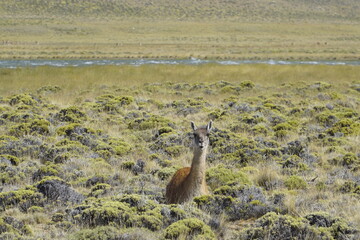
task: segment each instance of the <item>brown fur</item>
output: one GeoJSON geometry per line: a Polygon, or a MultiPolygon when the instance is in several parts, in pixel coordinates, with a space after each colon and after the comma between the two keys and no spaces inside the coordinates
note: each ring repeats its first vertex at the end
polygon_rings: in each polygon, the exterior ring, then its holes
{"type": "Polygon", "coordinates": [[[198,128],[192,123],[193,128],[195,137],[195,146],[194,155],[191,167],[185,167],[178,170],[173,176],[166,188],[166,193],[165,195],[167,203],[171,204],[176,203],[183,203],[192,199],[197,196],[208,194],[208,190],[205,179],[205,161],[207,152],[207,148],[209,144],[208,134],[209,134],[212,125],[212,121],[204,128],[198,128]]]}

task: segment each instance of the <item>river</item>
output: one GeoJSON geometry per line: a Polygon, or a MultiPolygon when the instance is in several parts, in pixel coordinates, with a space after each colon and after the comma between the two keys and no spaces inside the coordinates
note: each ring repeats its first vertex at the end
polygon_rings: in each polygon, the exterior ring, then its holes
{"type": "Polygon", "coordinates": [[[148,65],[154,65],[158,64],[167,65],[196,65],[209,64],[232,65],[255,64],[282,65],[349,65],[360,66],[360,61],[294,61],[272,60],[205,60],[193,58],[187,59],[164,59],[160,60],[156,59],[125,59],[95,60],[0,60],[0,68],[10,68],[33,67],[43,66],[64,67],[72,66],[75,67],[87,66],[96,65],[131,65],[135,66],[148,65]]]}

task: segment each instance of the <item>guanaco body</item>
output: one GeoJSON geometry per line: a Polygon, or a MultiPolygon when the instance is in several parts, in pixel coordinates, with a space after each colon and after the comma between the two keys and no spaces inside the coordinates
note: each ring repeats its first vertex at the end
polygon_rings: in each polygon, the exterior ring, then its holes
{"type": "Polygon", "coordinates": [[[166,195],[165,195],[167,203],[171,204],[174,203],[183,203],[192,200],[194,197],[208,194],[208,190],[205,179],[206,161],[206,157],[209,144],[209,134],[212,127],[212,120],[204,127],[197,128],[195,124],[191,121],[191,126],[193,130],[194,138],[194,152],[191,167],[185,167],[178,170],[173,176],[166,188],[166,195]]]}

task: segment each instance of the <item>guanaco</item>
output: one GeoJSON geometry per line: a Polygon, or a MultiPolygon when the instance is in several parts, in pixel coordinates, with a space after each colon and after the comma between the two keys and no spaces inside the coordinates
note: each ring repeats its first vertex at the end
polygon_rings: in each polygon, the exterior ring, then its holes
{"type": "Polygon", "coordinates": [[[168,204],[179,203],[183,203],[192,200],[194,197],[208,194],[208,190],[205,179],[206,161],[206,157],[209,144],[209,134],[212,127],[212,120],[204,127],[197,128],[193,121],[191,122],[191,126],[193,130],[194,138],[194,152],[191,167],[185,167],[178,170],[173,176],[166,188],[166,192],[165,196],[168,204]]]}

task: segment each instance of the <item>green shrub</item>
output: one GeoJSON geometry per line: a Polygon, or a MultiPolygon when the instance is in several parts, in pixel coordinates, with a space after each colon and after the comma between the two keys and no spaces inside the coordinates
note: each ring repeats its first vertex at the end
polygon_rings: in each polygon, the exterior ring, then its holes
{"type": "Polygon", "coordinates": [[[240,83],[240,87],[246,89],[251,89],[255,87],[255,85],[252,81],[248,80],[247,81],[243,81],[240,83]]]}
{"type": "Polygon", "coordinates": [[[13,106],[14,105],[21,104],[30,105],[28,106],[33,106],[37,104],[38,102],[39,101],[34,98],[36,97],[34,97],[29,94],[18,94],[20,95],[15,95],[9,98],[9,104],[13,106]]]}
{"type": "Polygon", "coordinates": [[[288,177],[284,182],[285,186],[290,190],[299,189],[305,189],[307,188],[307,184],[301,177],[293,175],[293,176],[288,177]]]}
{"type": "Polygon", "coordinates": [[[129,105],[134,102],[134,98],[131,96],[115,96],[110,94],[106,94],[96,98],[96,108],[100,111],[104,111],[112,113],[120,113],[122,109],[123,106],[129,105]]]}
{"type": "Polygon", "coordinates": [[[343,193],[356,193],[360,194],[360,185],[359,185],[355,182],[351,181],[347,181],[345,182],[340,186],[339,186],[338,190],[343,193]]]}
{"type": "Polygon", "coordinates": [[[245,173],[239,170],[235,171],[231,169],[227,168],[223,165],[218,165],[218,166],[207,169],[206,174],[206,181],[208,185],[209,185],[211,189],[215,189],[226,184],[226,183],[235,181],[241,184],[249,184],[251,183],[249,179],[245,173]]]}
{"type": "Polygon", "coordinates": [[[309,214],[304,217],[309,223],[312,227],[316,227],[324,233],[331,234],[331,239],[355,239],[357,234],[359,234],[359,230],[353,227],[347,223],[344,219],[337,217],[332,216],[328,213],[324,212],[316,212],[309,214]]]}
{"type": "Polygon", "coordinates": [[[50,122],[44,119],[36,119],[28,123],[21,123],[10,128],[10,129],[9,133],[14,136],[19,137],[26,135],[48,135],[49,133],[50,122]]]}
{"type": "Polygon", "coordinates": [[[170,127],[161,127],[158,131],[159,135],[167,134],[171,134],[174,133],[174,129],[170,127]]]}
{"type": "Polygon", "coordinates": [[[27,187],[29,188],[21,189],[14,191],[4,192],[0,193],[0,202],[2,206],[0,206],[4,209],[6,209],[10,207],[18,206],[21,210],[26,212],[30,207],[35,206],[40,206],[43,202],[42,194],[35,191],[36,190],[31,187],[27,187]]]}
{"type": "Polygon", "coordinates": [[[91,229],[83,229],[79,231],[78,231],[69,238],[72,240],[115,240],[119,239],[120,232],[117,227],[111,226],[101,226],[91,229]]]}
{"type": "Polygon", "coordinates": [[[57,130],[57,134],[61,136],[70,136],[73,134],[74,134],[78,135],[82,133],[89,134],[95,134],[96,132],[96,131],[89,128],[81,127],[83,126],[78,123],[72,123],[58,128],[57,130]]]}
{"type": "Polygon", "coordinates": [[[180,145],[175,145],[167,147],[164,149],[166,153],[172,157],[176,157],[180,156],[183,151],[184,151],[184,147],[180,145]]]}
{"type": "Polygon", "coordinates": [[[337,122],[330,128],[326,131],[329,135],[334,136],[337,134],[335,133],[341,133],[345,135],[345,136],[358,135],[360,134],[360,123],[355,121],[351,119],[341,119],[341,120],[337,122]]]}
{"type": "Polygon", "coordinates": [[[32,178],[33,178],[34,181],[38,181],[42,179],[43,177],[48,176],[59,176],[59,171],[60,167],[57,165],[50,163],[46,165],[41,167],[34,173],[32,178]]]}
{"type": "Polygon", "coordinates": [[[295,218],[291,216],[287,215],[279,215],[273,212],[270,212],[260,218],[256,220],[252,227],[249,227],[242,230],[237,237],[239,239],[267,239],[268,236],[276,236],[276,239],[328,239],[332,239],[330,234],[326,231],[311,226],[307,223],[306,219],[300,218],[295,218]]]}
{"type": "Polygon", "coordinates": [[[86,114],[74,106],[63,109],[61,109],[60,112],[55,115],[55,118],[59,120],[60,121],[74,123],[79,123],[85,121],[87,118],[86,114]]]}
{"type": "Polygon", "coordinates": [[[200,220],[195,218],[187,218],[189,219],[184,219],[174,223],[165,229],[165,231],[164,235],[165,239],[216,239],[216,237],[210,227],[200,220]]]}
{"type": "Polygon", "coordinates": [[[123,169],[130,170],[134,167],[135,163],[134,161],[126,161],[122,163],[121,166],[123,169]]]}
{"type": "Polygon", "coordinates": [[[1,156],[0,154],[0,163],[4,161],[9,161],[12,165],[17,166],[19,165],[20,161],[21,160],[17,157],[10,155],[6,154],[2,154],[1,156]]]}
{"type": "Polygon", "coordinates": [[[166,168],[161,168],[157,173],[157,174],[159,178],[159,179],[163,180],[167,179],[174,174],[177,170],[177,168],[175,167],[164,167],[166,168]]]}
{"type": "Polygon", "coordinates": [[[118,138],[110,138],[112,139],[108,140],[109,144],[113,150],[116,155],[122,156],[130,152],[131,150],[131,146],[123,140],[118,138]]]}
{"type": "Polygon", "coordinates": [[[134,120],[130,121],[128,125],[129,129],[145,130],[148,129],[157,128],[168,127],[171,122],[171,121],[164,117],[157,115],[152,115],[142,118],[138,118],[134,120]]]}
{"type": "Polygon", "coordinates": [[[313,89],[317,89],[319,91],[323,91],[332,87],[332,85],[326,82],[319,82],[321,81],[311,84],[313,85],[308,86],[313,89]]]}
{"type": "Polygon", "coordinates": [[[111,185],[104,183],[99,183],[97,184],[91,188],[91,191],[90,196],[97,197],[98,197],[105,194],[111,189],[111,185]]]}
{"type": "Polygon", "coordinates": [[[358,157],[353,153],[349,152],[351,153],[347,153],[342,156],[341,155],[332,159],[329,160],[330,163],[334,165],[337,165],[344,166],[350,169],[357,170],[360,166],[360,161],[358,157]]]}
{"type": "Polygon", "coordinates": [[[37,91],[37,93],[41,94],[56,93],[60,92],[62,89],[58,86],[44,86],[40,88],[37,91]]]}
{"type": "Polygon", "coordinates": [[[20,221],[13,217],[9,216],[5,216],[0,218],[0,238],[3,239],[24,239],[19,237],[24,236],[25,236],[29,237],[33,235],[32,229],[22,221],[20,221]],[[6,235],[7,232],[10,235],[6,235]]]}
{"type": "Polygon", "coordinates": [[[213,111],[208,114],[209,119],[214,120],[219,119],[227,114],[226,113],[226,112],[222,110],[218,109],[217,109],[213,111]]]}
{"type": "Polygon", "coordinates": [[[106,200],[108,201],[101,200],[103,201],[99,202],[93,202],[89,204],[79,206],[80,213],[75,216],[74,217],[78,224],[81,224],[94,227],[95,226],[102,226],[111,224],[115,224],[123,226],[126,225],[130,226],[132,217],[136,214],[134,212],[127,204],[117,201],[106,200]]]}

